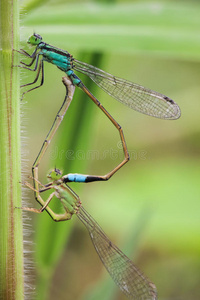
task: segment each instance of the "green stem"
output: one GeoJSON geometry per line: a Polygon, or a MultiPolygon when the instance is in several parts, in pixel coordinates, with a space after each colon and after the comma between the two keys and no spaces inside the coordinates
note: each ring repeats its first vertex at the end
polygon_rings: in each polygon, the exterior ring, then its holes
{"type": "Polygon", "coordinates": [[[0,48],[0,175],[0,264],[0,300],[24,300],[24,293],[23,254],[23,243],[22,224],[21,211],[14,207],[21,207],[21,191],[20,180],[21,176],[20,169],[21,165],[20,150],[20,121],[19,80],[17,68],[13,68],[14,60],[14,55],[13,48],[18,49],[19,29],[19,21],[18,0],[10,0],[6,1],[0,1],[0,39],[1,43],[0,48]]]}

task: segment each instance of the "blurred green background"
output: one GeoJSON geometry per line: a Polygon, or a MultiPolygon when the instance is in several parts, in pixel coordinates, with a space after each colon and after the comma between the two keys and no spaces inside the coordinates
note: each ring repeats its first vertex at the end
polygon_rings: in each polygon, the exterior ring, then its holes
{"type": "MultiPolygon", "coordinates": [[[[85,1],[55,1],[23,1],[21,13],[21,47],[32,53],[26,42],[33,31],[43,36],[44,41],[57,47],[67,50],[76,58],[99,67],[110,73],[145,86],[169,96],[180,105],[182,113],[181,119],[174,121],[166,121],[152,118],[133,111],[109,97],[84,76],[80,76],[83,81],[123,128],[130,155],[132,160],[108,181],[88,184],[74,184],[70,185],[79,195],[87,211],[94,217],[109,236],[157,286],[159,299],[183,300],[187,299],[200,300],[200,231],[199,179],[200,125],[199,119],[200,111],[199,99],[200,95],[200,6],[199,1],[85,1]]],[[[34,244],[29,246],[34,252],[32,256],[36,262],[33,270],[27,263],[27,293],[40,300],[63,299],[126,299],[107,274],[98,257],[83,225],[74,217],[72,221],[59,224],[53,222],[46,213],[36,216],[30,213],[24,217],[30,241],[34,239],[34,244]],[[30,288],[37,284],[36,289],[30,288]]],[[[62,169],[65,173],[76,172],[88,174],[105,174],[117,165],[123,158],[118,132],[92,102],[80,91],[76,91],[73,101],[40,167],[40,180],[45,184],[47,171],[55,166],[62,169]]],[[[43,87],[26,95],[22,103],[23,169],[25,179],[31,172],[31,166],[64,98],[65,90],[61,82],[62,73],[52,65],[45,64],[45,82],[43,87]]],[[[34,79],[35,74],[22,70],[21,74],[22,82],[27,83],[34,79]]],[[[25,189],[26,201],[31,206],[38,207],[33,198],[33,193],[25,189]]],[[[31,256],[26,253],[28,264],[31,256]]]]}

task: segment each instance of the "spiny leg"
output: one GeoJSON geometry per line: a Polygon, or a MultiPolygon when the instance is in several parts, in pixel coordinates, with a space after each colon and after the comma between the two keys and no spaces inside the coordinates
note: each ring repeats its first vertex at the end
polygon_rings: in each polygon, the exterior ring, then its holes
{"type": "MultiPolygon", "coordinates": [[[[38,200],[39,198],[40,202],[40,204],[43,206],[39,209],[27,207],[21,207],[22,210],[30,211],[36,213],[41,213],[46,209],[47,211],[47,207],[52,199],[55,195],[55,192],[54,192],[51,194],[50,195],[46,201],[43,200],[39,194],[38,200]]],[[[26,182],[26,186],[30,188],[30,184],[29,186],[26,182]]],[[[50,210],[49,207],[48,209],[50,210]]]]}
{"type": "Polygon", "coordinates": [[[24,63],[26,62],[20,61],[21,64],[25,65],[23,66],[19,65],[15,66],[18,67],[27,69],[31,71],[36,71],[38,63],[38,61],[40,53],[37,53],[37,49],[38,51],[37,47],[34,52],[31,54],[33,55],[31,55],[24,50],[23,49],[17,50],[13,49],[14,51],[19,53],[29,58],[32,58],[31,62],[28,64],[24,63]],[[31,66],[32,66],[35,60],[36,58],[36,64],[34,68],[35,69],[27,68],[31,66]],[[27,67],[23,67],[25,66],[26,66],[27,67]]]}
{"type": "MultiPolygon", "coordinates": [[[[39,214],[46,210],[47,212],[53,220],[57,222],[71,219],[71,213],[69,213],[66,209],[65,212],[62,214],[58,214],[56,213],[48,206],[51,201],[56,194],[56,192],[55,191],[51,193],[46,201],[44,201],[40,194],[43,191],[48,190],[46,189],[41,191],[37,190],[27,182],[23,183],[29,188],[35,192],[37,193],[37,200],[41,205],[42,207],[39,209],[28,207],[23,207],[17,208],[24,210],[24,211],[28,211],[36,213],[40,213],[39,214]]],[[[53,189],[55,187],[52,185],[47,189],[53,189]]],[[[39,181],[35,179],[35,182],[40,183],[39,181]]]]}
{"type": "Polygon", "coordinates": [[[36,76],[33,82],[22,85],[19,87],[23,87],[31,85],[37,82],[37,81],[39,77],[41,71],[42,76],[40,85],[33,88],[29,90],[24,92],[22,95],[21,100],[22,100],[25,94],[37,88],[38,88],[43,85],[44,81],[44,73],[43,66],[43,62],[42,58],[39,64],[39,68],[38,65],[40,53],[37,53],[37,50],[39,49],[36,48],[32,55],[31,55],[24,50],[23,49],[17,50],[13,50],[27,57],[32,58],[31,62],[28,64],[25,63],[21,61],[19,62],[24,65],[23,66],[19,65],[17,67],[23,68],[34,72],[38,69],[36,76]],[[33,64],[36,59],[36,61],[34,69],[28,68],[29,67],[33,64]]]}
{"type": "MultiPolygon", "coordinates": [[[[33,84],[36,83],[39,77],[41,71],[41,81],[40,85],[39,85],[24,92],[23,93],[21,99],[22,100],[25,94],[42,86],[44,82],[44,73],[43,60],[41,60],[39,64],[38,70],[35,78],[33,82],[25,84],[20,87],[23,87],[28,86],[33,84]]],[[[28,68],[24,67],[22,68],[26,68],[26,69],[28,68]]]]}
{"type": "MultiPolygon", "coordinates": [[[[34,182],[38,184],[35,185],[35,187],[30,184],[30,183],[25,181],[23,184],[35,192],[37,196],[37,200],[41,205],[42,206],[41,209],[29,208],[24,208],[24,207],[21,209],[32,211],[38,212],[39,213],[43,211],[44,209],[43,210],[44,205],[46,207],[49,203],[53,197],[52,195],[51,199],[50,196],[54,193],[51,194],[47,200],[48,201],[44,201],[40,195],[40,191],[39,186],[42,186],[44,188],[46,187],[42,184],[41,183],[38,179],[34,178],[34,182]],[[47,202],[47,205],[44,204],[47,202]],[[50,198],[50,201],[49,199],[50,198]]],[[[52,183],[51,186],[49,186],[48,190],[52,188],[52,183]]]]}
{"type": "MultiPolygon", "coordinates": [[[[43,185],[45,184],[42,184],[38,179],[31,177],[33,176],[29,176],[27,177],[33,180],[33,179],[39,184],[37,185],[42,187],[43,188],[38,190],[41,191],[42,190],[43,192],[44,188],[46,191],[47,187],[48,186],[48,189],[50,189],[52,185],[52,182],[48,183],[48,185],[43,185]]],[[[29,184],[29,183],[25,181],[24,184],[34,191],[35,191],[34,187],[29,184]]]]}
{"type": "Polygon", "coordinates": [[[49,146],[52,139],[60,125],[64,117],[65,113],[66,113],[73,98],[74,90],[75,92],[75,87],[72,83],[69,77],[63,77],[63,84],[65,85],[66,89],[66,94],[63,102],[58,112],[51,128],[45,139],[41,148],[32,167],[33,185],[37,192],[35,192],[35,197],[38,202],[39,189],[38,184],[38,177],[39,179],[38,171],[39,165],[46,151],[49,146]]]}
{"type": "MultiPolygon", "coordinates": [[[[30,71],[31,71],[35,72],[38,68],[38,64],[40,56],[40,54],[38,54],[34,57],[33,58],[30,64],[26,64],[23,62],[19,62],[22,63],[24,65],[26,66],[23,66],[19,65],[18,67],[26,69],[30,71]],[[35,67],[32,69],[27,66],[31,66],[34,62],[36,58],[36,60],[35,67]]],[[[38,80],[34,79],[37,80],[31,83],[20,86],[23,87],[29,85],[30,85],[36,82],[38,80]]],[[[41,66],[39,64],[39,70],[41,66]]],[[[42,60],[43,62],[43,59],[41,59],[40,64],[42,60]]]]}
{"type": "Polygon", "coordinates": [[[37,46],[36,48],[32,54],[31,55],[23,49],[18,50],[14,49],[13,50],[27,57],[32,58],[36,56],[38,50],[37,46]]]}
{"type": "MultiPolygon", "coordinates": [[[[27,67],[28,67],[32,66],[37,56],[34,56],[30,63],[28,64],[24,63],[26,62],[20,61],[20,64],[22,64],[27,67]]],[[[34,70],[27,68],[26,69],[34,71],[34,70]]],[[[23,66],[19,66],[22,67],[23,69],[23,66]]]]}
{"type": "Polygon", "coordinates": [[[113,124],[117,129],[119,131],[120,137],[122,143],[125,159],[119,164],[110,172],[103,176],[90,176],[93,177],[90,181],[107,180],[113,176],[113,174],[117,172],[122,166],[128,162],[130,158],[129,155],[125,140],[122,128],[121,127],[115,120],[107,111],[102,105],[91,93],[81,81],[81,84],[79,86],[90,98],[101,110],[108,118],[113,124]]]}

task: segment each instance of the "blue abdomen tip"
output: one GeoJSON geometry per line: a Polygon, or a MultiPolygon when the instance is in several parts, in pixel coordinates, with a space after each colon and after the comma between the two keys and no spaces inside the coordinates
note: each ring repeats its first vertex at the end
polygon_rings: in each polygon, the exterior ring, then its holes
{"type": "Polygon", "coordinates": [[[86,175],[76,174],[68,174],[67,177],[69,181],[74,182],[85,182],[85,181],[87,177],[86,175]]]}

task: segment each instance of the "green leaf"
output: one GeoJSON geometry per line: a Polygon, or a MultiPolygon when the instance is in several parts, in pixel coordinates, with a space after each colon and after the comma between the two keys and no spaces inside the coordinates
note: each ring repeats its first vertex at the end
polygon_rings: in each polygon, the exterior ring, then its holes
{"type": "Polygon", "coordinates": [[[24,35],[31,35],[33,29],[44,37],[45,41],[56,44],[64,49],[70,48],[74,50],[78,49],[90,51],[136,53],[169,57],[175,59],[196,60],[200,60],[200,36],[199,32],[200,22],[200,4],[193,5],[174,3],[145,3],[123,4],[118,5],[112,4],[78,3],[80,4],[52,5],[44,6],[37,9],[32,12],[23,18],[24,30],[24,35]]]}

